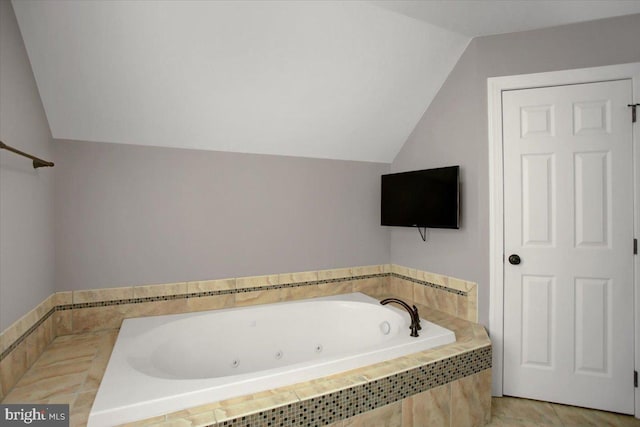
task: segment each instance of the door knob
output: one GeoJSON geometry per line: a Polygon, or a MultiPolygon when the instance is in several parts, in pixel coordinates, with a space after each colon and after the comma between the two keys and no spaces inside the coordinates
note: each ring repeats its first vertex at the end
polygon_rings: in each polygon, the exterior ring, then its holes
{"type": "Polygon", "coordinates": [[[513,265],[517,265],[521,263],[521,258],[516,254],[511,254],[508,259],[509,263],[513,265]]]}

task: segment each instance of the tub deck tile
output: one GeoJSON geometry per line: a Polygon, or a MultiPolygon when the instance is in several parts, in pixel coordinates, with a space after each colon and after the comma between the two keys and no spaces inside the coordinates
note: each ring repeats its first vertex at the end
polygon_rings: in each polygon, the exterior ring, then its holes
{"type": "Polygon", "coordinates": [[[393,375],[399,372],[407,371],[421,365],[414,359],[408,356],[404,356],[393,360],[381,362],[370,366],[355,369],[354,372],[363,377],[369,382],[373,381],[393,375]]]}
{"type": "Polygon", "coordinates": [[[215,415],[215,419],[218,423],[244,416],[250,415],[287,405],[299,402],[298,396],[292,391],[271,390],[250,395],[234,398],[219,402],[219,407],[214,410],[215,415]]]}
{"type": "Polygon", "coordinates": [[[129,423],[122,424],[121,427],[142,427],[157,426],[166,421],[167,421],[165,415],[160,415],[162,416],[158,416],[142,420],[129,423]]]}
{"type": "Polygon", "coordinates": [[[188,418],[196,415],[205,414],[209,414],[210,416],[209,421],[215,421],[214,410],[220,408],[220,402],[211,403],[173,412],[165,415],[166,420],[170,420],[184,418],[188,418]]]}
{"type": "Polygon", "coordinates": [[[69,404],[71,415],[70,426],[82,426],[86,425],[90,409],[97,391],[97,387],[89,391],[81,391],[89,375],[94,369],[99,383],[103,375],[106,364],[104,360],[108,360],[117,335],[117,330],[106,331],[62,336],[55,338],[40,357],[4,399],[2,403],[35,403],[52,404],[56,403],[69,404]],[[99,364],[99,368],[94,367],[99,364]]]}
{"type": "Polygon", "coordinates": [[[44,404],[57,395],[64,394],[71,394],[78,390],[82,385],[86,377],[86,372],[76,374],[62,375],[43,379],[31,385],[23,386],[19,383],[2,402],[7,403],[12,403],[35,402],[44,404]]]}
{"type": "Polygon", "coordinates": [[[306,400],[329,393],[342,390],[366,383],[367,379],[363,376],[351,370],[352,374],[337,374],[327,377],[285,387],[284,389],[291,390],[298,396],[299,400],[306,400]]]}
{"type": "Polygon", "coordinates": [[[89,415],[97,390],[95,390],[88,392],[81,392],[77,394],[75,399],[70,405],[70,411],[73,416],[74,422],[71,424],[78,426],[82,426],[86,425],[89,415]]]}
{"type": "Polygon", "coordinates": [[[214,411],[205,412],[196,414],[184,418],[172,419],[168,419],[163,423],[159,426],[167,427],[175,425],[177,426],[194,427],[200,427],[211,426],[216,425],[214,411]]]}
{"type": "Polygon", "coordinates": [[[20,381],[19,387],[37,386],[47,380],[75,374],[83,374],[89,371],[93,362],[94,356],[84,356],[82,357],[73,359],[68,363],[62,363],[60,362],[53,366],[35,366],[26,373],[20,381]]]}
{"type": "Polygon", "coordinates": [[[57,394],[50,398],[46,403],[47,404],[67,404],[71,407],[74,402],[78,396],[77,392],[72,394],[57,394]]]}

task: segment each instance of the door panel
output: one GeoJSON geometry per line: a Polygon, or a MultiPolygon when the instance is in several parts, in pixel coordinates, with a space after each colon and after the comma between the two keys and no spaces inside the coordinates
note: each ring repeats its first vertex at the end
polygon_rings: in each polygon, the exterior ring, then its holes
{"type": "Polygon", "coordinates": [[[523,239],[523,246],[553,246],[553,222],[555,215],[553,211],[554,199],[553,155],[549,154],[522,155],[522,159],[523,227],[522,233],[523,239]]]}
{"type": "Polygon", "coordinates": [[[591,375],[596,374],[610,375],[609,362],[612,353],[610,328],[611,324],[611,280],[588,278],[575,278],[576,298],[576,340],[575,365],[577,373],[591,375]]]}
{"type": "Polygon", "coordinates": [[[553,277],[533,276],[522,276],[522,283],[523,306],[522,317],[523,326],[522,343],[522,364],[532,367],[552,368],[553,328],[554,279],[553,277]]]}
{"type": "Polygon", "coordinates": [[[504,354],[504,394],[633,414],[634,406],[633,369],[633,264],[632,127],[627,106],[631,101],[631,80],[616,81],[511,91],[503,91],[505,257],[518,253],[522,262],[516,266],[505,261],[504,354]]]}
{"type": "Polygon", "coordinates": [[[605,152],[589,152],[577,153],[574,156],[576,217],[575,224],[576,247],[596,246],[608,247],[608,237],[611,227],[610,219],[611,215],[610,162],[610,151],[605,152]]]}

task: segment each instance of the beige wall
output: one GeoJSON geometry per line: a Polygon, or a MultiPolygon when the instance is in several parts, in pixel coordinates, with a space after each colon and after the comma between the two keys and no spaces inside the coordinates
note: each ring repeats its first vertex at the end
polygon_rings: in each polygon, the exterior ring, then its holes
{"type": "Polygon", "coordinates": [[[387,263],[389,257],[389,231],[379,225],[380,175],[389,171],[388,164],[243,154],[85,142],[53,141],[56,166],[55,204],[56,284],[59,291],[235,277],[387,263]]]}
{"type": "MultiPolygon", "coordinates": [[[[52,203],[54,170],[47,168],[33,169],[31,161],[4,150],[0,150],[0,330],[4,330],[10,324],[29,311],[54,292],[53,213],[52,203]]],[[[0,0],[0,141],[47,160],[51,157],[50,148],[51,135],[27,55],[10,1],[0,0]]]]}
{"type": "Polygon", "coordinates": [[[391,234],[391,262],[397,264],[461,278],[478,283],[479,321],[488,326],[489,306],[489,219],[487,99],[486,79],[490,77],[589,67],[640,61],[640,14],[583,23],[541,30],[477,38],[473,40],[390,167],[394,172],[459,164],[461,168],[462,194],[462,226],[460,230],[430,230],[428,242],[423,243],[415,229],[393,228],[391,234]]]}

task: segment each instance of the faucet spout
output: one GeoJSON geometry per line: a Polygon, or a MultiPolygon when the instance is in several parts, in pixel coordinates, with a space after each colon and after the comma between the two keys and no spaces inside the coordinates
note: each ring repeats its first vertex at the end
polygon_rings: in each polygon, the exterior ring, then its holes
{"type": "Polygon", "coordinates": [[[410,315],[411,319],[411,323],[410,327],[411,331],[410,337],[418,337],[419,335],[417,331],[421,329],[419,316],[417,308],[415,306],[411,307],[405,302],[399,299],[395,298],[388,298],[381,301],[380,304],[385,305],[391,303],[395,303],[400,305],[404,307],[410,315]]]}

